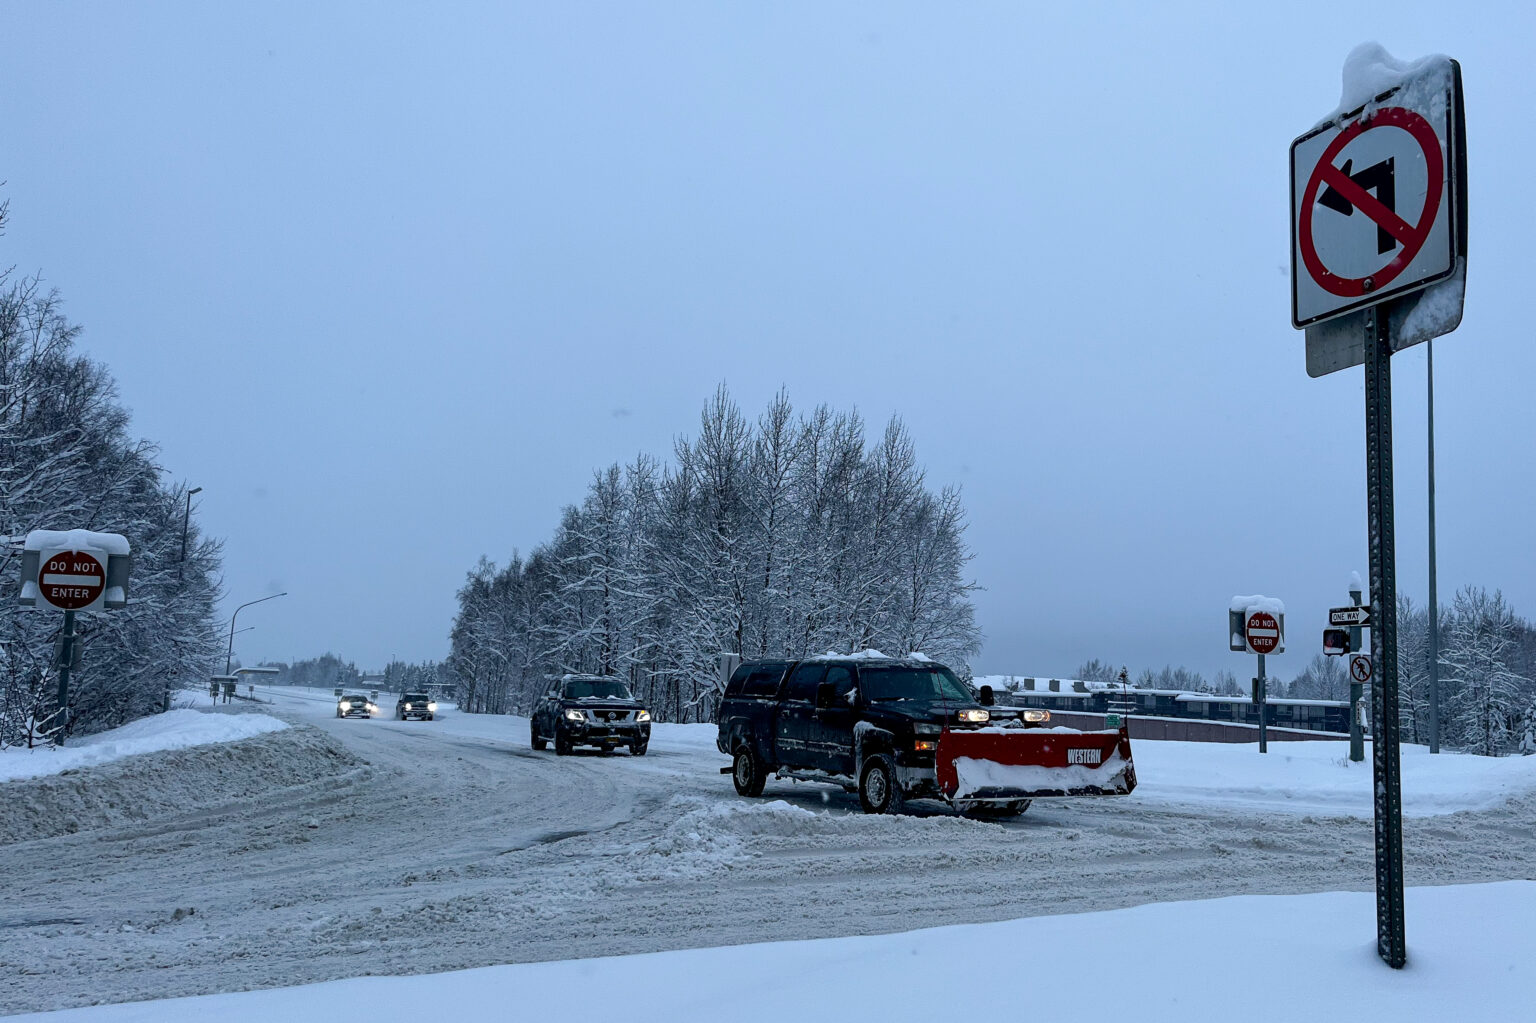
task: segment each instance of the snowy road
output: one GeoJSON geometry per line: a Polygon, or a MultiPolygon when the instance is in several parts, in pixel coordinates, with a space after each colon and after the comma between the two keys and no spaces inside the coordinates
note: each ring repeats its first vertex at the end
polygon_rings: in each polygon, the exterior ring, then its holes
{"type": "MultiPolygon", "coordinates": [[[[0,1012],[285,985],[371,974],[423,973],[465,967],[781,939],[874,933],[1235,894],[1369,889],[1373,882],[1370,822],[1226,807],[1115,800],[1038,803],[1023,818],[1002,825],[944,815],[894,818],[862,816],[853,797],[817,786],[772,782],[763,801],[736,798],[706,728],[658,726],[648,757],[536,754],[528,747],[526,719],[449,714],[433,722],[335,720],[329,694],[277,689],[269,713],[322,730],[370,765],[321,785],[267,792],[221,808],[0,848],[0,960],[14,965],[0,997],[0,1012]]],[[[1529,877],[1536,853],[1528,795],[1493,809],[1408,821],[1409,884],[1433,884],[1529,877]]],[[[265,738],[308,734],[302,727],[265,738]]]]}

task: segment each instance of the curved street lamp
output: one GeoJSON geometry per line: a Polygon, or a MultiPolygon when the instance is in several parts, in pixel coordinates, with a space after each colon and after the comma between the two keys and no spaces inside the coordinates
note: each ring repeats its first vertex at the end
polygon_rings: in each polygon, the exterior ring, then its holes
{"type": "Polygon", "coordinates": [[[225,670],[224,674],[228,676],[232,659],[232,645],[235,632],[234,627],[239,611],[246,607],[272,599],[288,595],[284,591],[251,601],[238,606],[231,618],[225,670]]]}

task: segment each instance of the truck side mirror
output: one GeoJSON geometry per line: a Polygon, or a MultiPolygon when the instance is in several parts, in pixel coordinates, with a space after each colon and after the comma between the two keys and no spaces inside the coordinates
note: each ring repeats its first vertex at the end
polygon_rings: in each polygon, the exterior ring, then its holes
{"type": "Polygon", "coordinates": [[[980,688],[979,693],[979,703],[983,706],[989,707],[994,705],[995,701],[995,694],[992,686],[983,684],[980,688]]]}
{"type": "Polygon", "coordinates": [[[837,698],[836,685],[829,682],[821,682],[817,688],[815,698],[815,705],[817,709],[824,709],[832,707],[837,698]]]}

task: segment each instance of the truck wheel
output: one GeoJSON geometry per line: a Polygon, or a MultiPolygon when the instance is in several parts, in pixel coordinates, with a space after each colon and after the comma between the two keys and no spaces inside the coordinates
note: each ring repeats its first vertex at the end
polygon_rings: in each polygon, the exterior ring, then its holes
{"type": "Polygon", "coordinates": [[[766,782],[764,766],[751,747],[741,747],[735,754],[732,773],[733,784],[737,793],[742,796],[753,797],[761,796],[766,782]]]}
{"type": "Polygon", "coordinates": [[[894,766],[889,757],[881,753],[866,758],[860,777],[859,790],[860,804],[867,814],[901,814],[904,800],[894,766]]]}
{"type": "Polygon", "coordinates": [[[639,742],[631,744],[630,749],[631,755],[636,756],[644,756],[648,749],[648,742],[639,742]]]}
{"type": "Polygon", "coordinates": [[[572,751],[572,743],[557,731],[554,737],[554,749],[556,754],[560,756],[569,755],[572,751]]]}
{"type": "Polygon", "coordinates": [[[530,729],[531,745],[534,750],[539,751],[545,750],[547,746],[547,740],[539,735],[536,724],[530,721],[530,729]]]}

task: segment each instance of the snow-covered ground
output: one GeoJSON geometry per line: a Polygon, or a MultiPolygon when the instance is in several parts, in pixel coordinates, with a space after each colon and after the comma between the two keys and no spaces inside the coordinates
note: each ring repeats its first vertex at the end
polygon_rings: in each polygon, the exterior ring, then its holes
{"type": "Polygon", "coordinates": [[[412,1023],[438,1018],[560,1020],[585,1007],[634,1022],[727,1019],[740,1023],[782,1023],[786,1020],[918,1020],[1069,1019],[1123,1016],[1147,1023],[1188,1023],[1195,1020],[1291,1021],[1312,1013],[1347,1020],[1527,1019],[1536,970],[1528,922],[1536,916],[1536,882],[1519,882],[1410,889],[1406,898],[1410,959],[1406,970],[1392,971],[1374,955],[1374,897],[1365,893],[1251,896],[857,937],[683,950],[621,957],[513,965],[408,977],[342,979],[308,986],[76,1009],[41,1018],[60,1023],[234,1023],[366,1021],[412,1023]]]}
{"type": "MultiPolygon", "coordinates": [[[[173,795],[150,820],[123,821],[121,808],[141,804],[140,782],[115,765],[13,784],[95,794],[72,833],[0,846],[0,961],[13,966],[0,993],[0,1013],[381,976],[822,937],[848,937],[1233,895],[1370,890],[1373,878],[1368,766],[1344,763],[1345,744],[1277,744],[1263,757],[1250,745],[1136,743],[1139,790],[1127,798],[1043,800],[1015,821],[972,822],[931,803],[904,817],[866,817],[853,796],[828,786],[771,780],[761,801],[735,796],[711,726],[656,726],[648,756],[537,753],[529,747],[526,718],[462,715],[446,704],[436,721],[392,721],[393,695],[381,694],[382,720],[336,719],[330,690],[269,689],[262,711],[298,726],[236,744],[167,753],[171,775],[190,792],[206,781],[221,802],[189,808],[173,795]],[[224,750],[259,752],[262,774],[247,780],[224,750]]],[[[1431,816],[1410,819],[1404,829],[1409,884],[1446,884],[1526,878],[1536,857],[1536,811],[1525,760],[1462,763],[1463,757],[1422,758],[1409,751],[1407,798],[1438,783],[1431,816]],[[1510,798],[1498,803],[1482,790],[1495,783],[1510,798]]],[[[960,979],[990,973],[994,963],[971,948],[942,968],[960,979]]],[[[1036,966],[1012,962],[1005,947],[995,960],[1014,993],[1036,966]]],[[[1100,936],[1116,969],[1145,950],[1100,936]]],[[[1218,969],[1237,974],[1231,940],[1218,969]]]]}
{"type": "MultiPolygon", "coordinates": [[[[1132,744],[1139,785],[1129,799],[1142,804],[1184,805],[1267,813],[1274,812],[1373,819],[1371,746],[1367,743],[1363,763],[1348,761],[1348,743],[1319,741],[1270,742],[1268,754],[1258,754],[1256,744],[1139,741],[1132,744]]],[[[1488,758],[1449,752],[1431,756],[1426,746],[1401,745],[1403,810],[1407,817],[1428,817],[1496,807],[1511,798],[1536,794],[1536,757],[1488,758]]]]}
{"type": "Polygon", "coordinates": [[[260,713],[226,713],[180,708],[134,721],[121,727],[72,740],[65,747],[30,749],[11,746],[0,751],[0,782],[48,775],[107,763],[133,755],[179,749],[212,743],[237,741],[289,727],[285,721],[260,713]]]}

